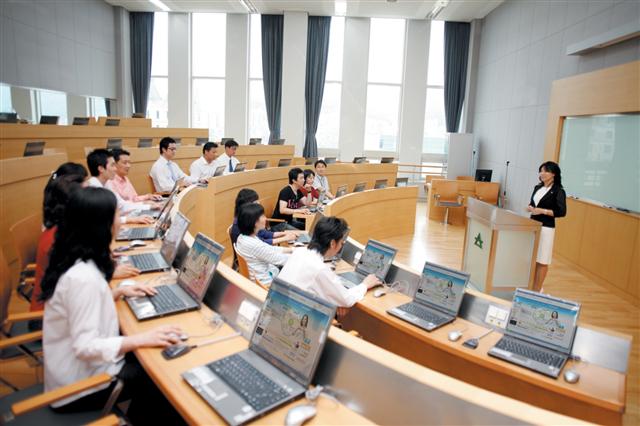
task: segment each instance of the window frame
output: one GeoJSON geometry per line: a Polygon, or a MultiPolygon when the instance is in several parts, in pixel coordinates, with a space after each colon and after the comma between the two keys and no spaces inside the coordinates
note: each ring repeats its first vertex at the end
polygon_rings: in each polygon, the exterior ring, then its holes
{"type": "MultiPolygon", "coordinates": [[[[167,75],[157,74],[153,74],[153,61],[152,64],[150,77],[149,84],[149,90],[151,90],[151,85],[154,78],[159,79],[165,79],[167,83],[167,89],[169,85],[169,57],[167,53],[167,75]]],[[[149,116],[148,112],[149,110],[149,103],[147,98],[147,109],[144,114],[150,119],[152,123],[152,127],[163,128],[169,128],[169,111],[167,107],[167,111],[167,122],[166,126],[154,126],[154,118],[149,116]]],[[[154,19],[155,21],[155,14],[162,13],[166,14],[167,18],[167,44],[166,48],[168,53],[169,47],[169,21],[169,12],[154,12],[154,19]]],[[[168,107],[169,102],[168,91],[167,92],[167,105],[168,107]]],[[[154,20],[154,30],[155,32],[156,25],[154,20]]]]}
{"type": "MultiPolygon", "coordinates": [[[[442,163],[443,165],[447,163],[448,155],[447,149],[444,153],[427,153],[423,151],[425,131],[426,121],[427,99],[427,95],[430,89],[442,90],[444,94],[444,79],[442,85],[433,84],[429,84],[429,77],[428,73],[429,69],[428,67],[430,58],[431,51],[429,51],[429,55],[427,57],[427,74],[426,79],[427,83],[425,91],[425,113],[423,125],[423,138],[420,146],[421,156],[421,162],[424,163],[426,162],[431,163],[442,163]]],[[[431,31],[429,31],[429,45],[431,42],[431,31]]],[[[444,36],[444,27],[443,29],[443,38],[444,36]]]]}

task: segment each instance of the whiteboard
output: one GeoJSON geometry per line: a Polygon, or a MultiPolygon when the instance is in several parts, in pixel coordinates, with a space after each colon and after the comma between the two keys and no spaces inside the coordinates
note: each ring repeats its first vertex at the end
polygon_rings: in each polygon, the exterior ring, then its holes
{"type": "Polygon", "coordinates": [[[640,114],[613,114],[593,116],[566,117],[563,126],[559,163],[562,174],[562,183],[567,194],[581,199],[585,199],[611,207],[627,209],[636,212],[640,212],[640,114]]]}

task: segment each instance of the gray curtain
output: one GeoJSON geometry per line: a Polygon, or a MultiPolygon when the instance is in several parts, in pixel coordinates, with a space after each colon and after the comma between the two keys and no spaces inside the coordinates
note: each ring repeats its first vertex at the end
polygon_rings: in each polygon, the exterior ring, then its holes
{"type": "Polygon", "coordinates": [[[267,119],[270,132],[269,145],[276,139],[280,139],[281,113],[282,85],[283,32],[283,15],[261,15],[262,52],[263,82],[264,89],[267,119]]]}
{"type": "Polygon", "coordinates": [[[458,131],[465,94],[467,68],[470,32],[470,24],[463,22],[445,22],[444,45],[444,72],[445,76],[444,83],[444,101],[446,124],[447,132],[452,133],[458,131]]]}
{"type": "Polygon", "coordinates": [[[306,65],[305,95],[306,113],[306,128],[305,143],[303,151],[303,157],[318,157],[318,153],[316,135],[322,103],[328,57],[331,17],[311,16],[308,20],[307,54],[306,65]]]}
{"type": "Polygon", "coordinates": [[[131,76],[134,106],[134,112],[139,113],[146,114],[151,75],[151,71],[153,40],[154,13],[150,12],[130,12],[130,39],[131,61],[131,76]]]}
{"type": "Polygon", "coordinates": [[[111,103],[109,99],[107,98],[104,99],[105,105],[106,116],[111,116],[111,103]]]}

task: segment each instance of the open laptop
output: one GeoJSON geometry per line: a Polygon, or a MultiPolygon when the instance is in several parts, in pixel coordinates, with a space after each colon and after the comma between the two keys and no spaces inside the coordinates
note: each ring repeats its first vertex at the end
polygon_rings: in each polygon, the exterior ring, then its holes
{"type": "Polygon", "coordinates": [[[89,117],[74,117],[73,122],[72,120],[72,125],[88,125],[90,120],[89,117]]]}
{"type": "Polygon", "coordinates": [[[209,142],[209,138],[205,137],[206,138],[198,137],[196,139],[196,146],[201,146],[209,142]]]}
{"type": "Polygon", "coordinates": [[[359,164],[366,163],[367,157],[354,157],[353,162],[355,164],[359,164]]]}
{"type": "Polygon", "coordinates": [[[394,157],[382,157],[380,163],[383,164],[393,163],[395,159],[394,157]]]}
{"type": "Polygon", "coordinates": [[[291,159],[280,159],[278,162],[277,168],[278,167],[286,167],[291,165],[291,159]]]}
{"type": "Polygon", "coordinates": [[[458,314],[470,275],[467,273],[451,269],[428,262],[426,262],[423,269],[422,275],[412,302],[407,303],[387,311],[390,314],[430,332],[437,328],[454,321],[458,314]]]}
{"type": "Polygon", "coordinates": [[[336,157],[325,157],[324,160],[326,164],[331,164],[336,163],[337,159],[336,157]]]}
{"type": "Polygon", "coordinates": [[[107,142],[106,149],[110,150],[117,149],[121,149],[123,145],[123,143],[122,139],[118,139],[120,138],[116,139],[108,139],[107,142]]]}
{"type": "Polygon", "coordinates": [[[225,172],[227,166],[225,165],[221,165],[223,166],[218,166],[215,171],[213,177],[221,176],[224,174],[224,170],[225,172]]]}
{"type": "Polygon", "coordinates": [[[18,117],[17,113],[7,112],[0,112],[0,123],[17,123],[18,121],[18,117]]]}
{"type": "Polygon", "coordinates": [[[35,156],[42,155],[44,151],[45,141],[32,141],[26,143],[25,148],[23,154],[24,157],[35,156]]]}
{"type": "Polygon", "coordinates": [[[395,186],[398,187],[404,187],[408,186],[408,178],[404,177],[400,178],[397,178],[396,181],[395,186]]]}
{"type": "Polygon", "coordinates": [[[315,227],[319,220],[323,217],[323,213],[317,212],[319,213],[316,213],[310,226],[309,229],[308,233],[301,233],[294,242],[295,245],[295,243],[302,244],[308,244],[311,240],[312,234],[313,236],[313,231],[315,227]]]}
{"type": "Polygon", "coordinates": [[[335,198],[338,198],[342,196],[346,195],[347,191],[347,185],[341,185],[337,187],[335,198]]]}
{"type": "Polygon", "coordinates": [[[233,171],[234,173],[241,172],[245,171],[246,169],[246,162],[241,162],[237,164],[233,171]]]}
{"type": "Polygon", "coordinates": [[[523,289],[516,289],[504,336],[497,343],[487,354],[524,367],[551,377],[557,378],[570,355],[577,327],[577,322],[581,307],[578,303],[523,289]]]}
{"type": "Polygon", "coordinates": [[[318,159],[318,157],[309,157],[305,158],[305,165],[313,165],[318,159]]]}
{"type": "Polygon", "coordinates": [[[284,145],[285,141],[285,139],[274,139],[271,144],[272,145],[284,145]]]}
{"type": "Polygon", "coordinates": [[[247,423],[286,403],[303,395],[311,382],[326,342],[328,331],[336,310],[335,306],[275,277],[259,315],[247,349],[208,364],[187,371],[181,375],[207,403],[229,424],[234,426],[247,423]]]}
{"type": "Polygon", "coordinates": [[[140,273],[160,271],[169,269],[175,258],[180,244],[190,224],[190,220],[178,211],[172,219],[172,223],[163,240],[161,248],[159,252],[144,253],[131,255],[127,256],[123,256],[123,261],[132,265],[142,272],[140,273]]]}
{"type": "Polygon", "coordinates": [[[249,141],[249,145],[256,145],[261,144],[262,140],[262,138],[250,138],[249,141]]]}
{"type": "Polygon", "coordinates": [[[217,265],[225,248],[199,232],[178,273],[177,283],[161,285],[154,288],[159,292],[154,296],[132,297],[126,299],[129,306],[138,320],[146,320],[173,314],[195,310],[199,309],[204,296],[213,277],[217,265]]]}
{"type": "Polygon", "coordinates": [[[107,126],[119,126],[120,123],[120,119],[114,118],[107,118],[104,125],[107,126]]]}
{"type": "Polygon", "coordinates": [[[354,188],[353,192],[363,192],[366,188],[366,182],[360,182],[355,185],[354,188]]]}
{"type": "Polygon", "coordinates": [[[156,224],[154,226],[123,228],[116,237],[116,241],[150,240],[153,240],[157,238],[161,238],[170,225],[171,223],[171,218],[170,211],[173,205],[173,201],[170,197],[167,204],[168,208],[164,210],[156,224]]]}
{"type": "Polygon", "coordinates": [[[59,120],[59,116],[49,115],[41,115],[40,119],[39,124],[53,125],[57,125],[59,120]]]}
{"type": "Polygon", "coordinates": [[[386,276],[397,253],[396,249],[392,247],[375,240],[370,239],[365,247],[364,251],[355,267],[355,270],[338,274],[344,287],[349,288],[353,287],[359,284],[370,274],[374,274],[384,283],[386,276]]]}
{"type": "Polygon", "coordinates": [[[152,138],[140,138],[138,142],[138,148],[145,148],[152,147],[152,138]]]}
{"type": "Polygon", "coordinates": [[[255,169],[261,169],[268,168],[269,162],[268,160],[260,160],[256,162],[255,169]]]}
{"type": "Polygon", "coordinates": [[[155,219],[159,218],[167,209],[167,206],[169,206],[170,202],[172,203],[180,188],[181,179],[174,183],[174,186],[169,194],[169,196],[165,199],[164,203],[161,208],[157,209],[138,210],[133,213],[136,217],[137,216],[147,215],[153,217],[155,219]]]}
{"type": "Polygon", "coordinates": [[[388,181],[387,179],[378,179],[380,180],[376,180],[374,185],[374,189],[382,189],[387,187],[388,181]]]}

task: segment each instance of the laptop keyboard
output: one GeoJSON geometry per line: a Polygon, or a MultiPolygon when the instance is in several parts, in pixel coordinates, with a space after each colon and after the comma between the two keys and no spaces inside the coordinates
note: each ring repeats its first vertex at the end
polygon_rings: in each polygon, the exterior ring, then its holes
{"type": "Polygon", "coordinates": [[[225,381],[228,385],[244,398],[246,402],[258,411],[270,406],[286,398],[289,394],[282,387],[271,380],[237,354],[222,359],[209,364],[209,368],[225,381]]]}
{"type": "Polygon", "coordinates": [[[142,239],[150,237],[148,236],[153,236],[155,233],[155,229],[153,228],[131,228],[128,233],[129,238],[134,239],[142,239]]]}
{"type": "Polygon", "coordinates": [[[539,349],[534,345],[530,344],[514,339],[504,337],[496,344],[496,348],[500,349],[522,356],[547,365],[551,365],[558,368],[562,366],[565,358],[554,353],[539,349]]]}
{"type": "Polygon", "coordinates": [[[156,253],[149,253],[147,254],[138,254],[131,257],[131,261],[133,262],[134,266],[142,271],[147,271],[163,269],[157,258],[156,253]]]}
{"type": "Polygon", "coordinates": [[[185,307],[184,301],[177,296],[168,286],[163,285],[154,288],[159,292],[155,295],[149,298],[155,309],[157,313],[173,312],[185,307]]]}
{"type": "Polygon", "coordinates": [[[397,308],[412,315],[413,315],[425,321],[438,325],[447,321],[450,318],[442,316],[415,303],[408,303],[397,308]]]}

